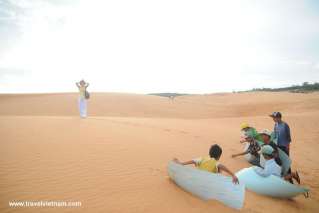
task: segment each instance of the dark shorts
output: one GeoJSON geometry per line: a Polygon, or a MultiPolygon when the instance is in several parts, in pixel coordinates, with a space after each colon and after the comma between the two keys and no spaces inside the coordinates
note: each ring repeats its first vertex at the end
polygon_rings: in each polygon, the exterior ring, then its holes
{"type": "MultiPolygon", "coordinates": [[[[289,156],[289,149],[287,147],[283,146],[278,146],[278,148],[279,148],[283,151],[289,156]]],[[[290,167],[287,173],[287,174],[291,174],[291,169],[290,167]]],[[[288,181],[293,184],[293,182],[292,178],[288,181]]]]}
{"type": "Polygon", "coordinates": [[[289,156],[289,149],[285,146],[278,146],[278,148],[279,148],[283,151],[289,156]]]}

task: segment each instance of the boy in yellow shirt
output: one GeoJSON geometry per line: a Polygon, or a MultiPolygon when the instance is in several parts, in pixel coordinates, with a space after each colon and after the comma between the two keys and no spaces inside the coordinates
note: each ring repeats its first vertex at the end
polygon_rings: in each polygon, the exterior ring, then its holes
{"type": "Polygon", "coordinates": [[[188,161],[184,162],[180,162],[179,160],[175,158],[174,161],[179,164],[184,165],[194,164],[198,169],[203,170],[214,173],[219,173],[223,171],[227,173],[231,176],[232,176],[233,182],[234,183],[239,183],[238,178],[226,167],[218,162],[222,154],[222,150],[220,146],[216,144],[215,144],[213,145],[212,145],[209,151],[209,156],[205,157],[202,157],[188,161]]]}

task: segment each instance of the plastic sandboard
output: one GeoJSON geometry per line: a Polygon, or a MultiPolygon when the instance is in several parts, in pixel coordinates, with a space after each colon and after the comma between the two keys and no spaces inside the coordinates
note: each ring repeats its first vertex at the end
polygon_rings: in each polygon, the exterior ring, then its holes
{"type": "Polygon", "coordinates": [[[245,194],[245,188],[243,184],[234,184],[231,177],[228,177],[220,174],[216,174],[204,171],[188,166],[184,166],[171,161],[168,165],[168,173],[171,179],[179,186],[185,190],[195,195],[204,200],[217,200],[221,202],[230,207],[237,209],[241,209],[243,206],[245,194]]]}

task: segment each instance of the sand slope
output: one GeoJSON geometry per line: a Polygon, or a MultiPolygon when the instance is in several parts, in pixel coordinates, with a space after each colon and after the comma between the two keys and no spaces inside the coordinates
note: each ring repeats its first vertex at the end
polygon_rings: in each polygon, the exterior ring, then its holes
{"type": "MultiPolygon", "coordinates": [[[[173,103],[168,98],[148,95],[123,94],[117,93],[92,93],[90,101],[89,110],[91,116],[143,117],[185,118],[201,118],[232,117],[264,115],[275,110],[286,112],[312,112],[318,110],[319,102],[318,93],[305,94],[283,93],[261,93],[221,94],[206,95],[186,96],[177,97],[173,103]]],[[[0,95],[0,115],[24,115],[59,116],[78,116],[77,103],[77,94],[73,93],[65,94],[49,94],[13,95],[0,95]]]]}
{"type": "Polygon", "coordinates": [[[34,212],[38,209],[42,212],[205,212],[237,212],[214,201],[204,202],[183,191],[168,179],[166,172],[167,162],[174,157],[186,160],[206,154],[210,144],[219,143],[224,151],[221,162],[236,171],[249,165],[242,158],[232,159],[229,155],[242,149],[239,143],[239,124],[247,120],[259,129],[266,128],[271,129],[274,123],[265,115],[274,110],[283,111],[292,130],[293,138],[292,150],[293,168],[297,168],[302,178],[302,182],[311,188],[311,198],[305,199],[301,196],[291,201],[274,199],[257,195],[247,191],[243,212],[319,212],[319,158],[317,153],[319,149],[319,93],[305,94],[277,93],[261,93],[227,94],[179,97],[172,103],[166,98],[152,96],[121,94],[92,94],[89,106],[89,118],[84,120],[77,117],[76,94],[8,95],[0,95],[0,133],[1,137],[0,156],[0,212],[34,212]],[[8,202],[13,200],[73,200],[82,202],[82,208],[8,208],[8,202]]]}

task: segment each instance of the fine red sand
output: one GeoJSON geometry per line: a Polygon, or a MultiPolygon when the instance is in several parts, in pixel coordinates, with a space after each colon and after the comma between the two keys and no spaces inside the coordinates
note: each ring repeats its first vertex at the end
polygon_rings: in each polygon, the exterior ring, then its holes
{"type": "Polygon", "coordinates": [[[282,93],[251,93],[203,95],[178,97],[172,102],[167,98],[143,95],[104,93],[93,93],[89,102],[89,118],[80,120],[77,110],[77,94],[0,95],[0,212],[175,212],[238,212],[216,201],[205,202],[180,189],[168,178],[166,168],[168,161],[175,157],[184,160],[206,155],[211,144],[217,143],[223,147],[223,155],[220,161],[235,172],[250,165],[242,158],[231,159],[230,154],[242,151],[242,146],[239,142],[239,126],[241,122],[248,122],[259,130],[273,128],[273,122],[267,115],[273,111],[283,111],[284,119],[290,125],[293,138],[291,149],[294,170],[298,170],[302,180],[302,184],[310,188],[310,199],[305,199],[302,195],[291,200],[281,200],[258,195],[250,191],[246,192],[245,205],[241,212],[319,212],[319,103],[319,93],[304,94],[282,93]],[[43,200],[66,201],[82,201],[82,207],[66,208],[10,208],[7,202],[16,200],[37,201],[43,200]]]}

